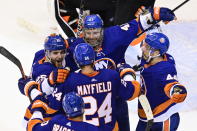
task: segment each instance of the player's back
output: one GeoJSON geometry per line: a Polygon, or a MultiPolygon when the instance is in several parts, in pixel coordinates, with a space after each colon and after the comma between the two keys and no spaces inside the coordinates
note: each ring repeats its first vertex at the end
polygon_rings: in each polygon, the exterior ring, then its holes
{"type": "Polygon", "coordinates": [[[115,97],[118,96],[118,90],[120,87],[121,82],[120,79],[119,75],[116,71],[108,69],[104,69],[97,72],[96,72],[90,76],[80,73],[71,73],[66,82],[65,88],[63,89],[67,90],[65,92],[75,91],[80,95],[82,96],[85,103],[85,107],[84,120],[85,121],[94,125],[98,126],[102,128],[109,128],[112,130],[114,126],[115,122],[114,111],[115,113],[115,97]]]}
{"type": "Polygon", "coordinates": [[[95,126],[85,122],[80,121],[76,121],[70,120],[65,116],[67,115],[61,114],[55,116],[49,121],[47,121],[43,123],[40,125],[35,126],[33,129],[33,131],[98,131],[98,127],[95,126]]]}

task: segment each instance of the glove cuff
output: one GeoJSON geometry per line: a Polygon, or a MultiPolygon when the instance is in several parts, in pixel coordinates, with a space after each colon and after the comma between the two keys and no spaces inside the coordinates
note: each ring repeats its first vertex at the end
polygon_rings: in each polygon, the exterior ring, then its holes
{"type": "Polygon", "coordinates": [[[152,14],[150,10],[148,13],[141,15],[140,16],[139,21],[139,25],[142,31],[146,30],[147,28],[151,27],[152,24],[150,23],[153,23],[154,20],[152,14]]]}
{"type": "Polygon", "coordinates": [[[34,89],[38,89],[40,92],[40,87],[39,83],[38,83],[34,81],[30,81],[25,85],[24,90],[24,92],[27,97],[30,97],[31,91],[34,89]]]}

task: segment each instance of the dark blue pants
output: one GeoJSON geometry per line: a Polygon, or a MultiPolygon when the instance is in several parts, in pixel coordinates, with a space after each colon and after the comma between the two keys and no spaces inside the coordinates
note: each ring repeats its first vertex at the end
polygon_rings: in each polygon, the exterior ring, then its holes
{"type": "Polygon", "coordinates": [[[130,131],[129,118],[128,110],[128,106],[127,102],[123,100],[120,98],[116,98],[116,113],[115,111],[118,124],[119,130],[120,131],[130,131]]]}
{"type": "MultiPolygon", "coordinates": [[[[152,131],[164,131],[164,129],[169,129],[165,131],[176,131],[178,127],[180,120],[179,114],[178,113],[174,113],[176,114],[173,114],[170,118],[163,122],[156,122],[152,125],[151,130],[152,131]]],[[[136,130],[137,131],[145,131],[147,122],[146,122],[139,120],[136,130]]]]}

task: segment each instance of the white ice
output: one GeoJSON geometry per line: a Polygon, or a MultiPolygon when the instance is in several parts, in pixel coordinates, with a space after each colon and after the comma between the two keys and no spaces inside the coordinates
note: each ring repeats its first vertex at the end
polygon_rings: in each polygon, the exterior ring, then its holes
{"type": "MultiPolygon", "coordinates": [[[[54,27],[51,20],[49,19],[48,10],[46,6],[47,0],[0,0],[0,46],[3,46],[20,59],[25,71],[27,75],[30,73],[30,69],[33,57],[35,52],[43,47],[45,36],[52,32],[54,27]]],[[[163,30],[169,37],[171,42],[169,51],[175,58],[180,82],[186,86],[188,90],[188,96],[183,106],[180,110],[181,120],[178,131],[192,131],[196,130],[197,106],[195,99],[197,99],[197,91],[196,87],[197,83],[197,59],[195,55],[197,55],[197,15],[195,15],[197,8],[196,9],[197,2],[191,0],[187,4],[176,11],[179,21],[171,23],[167,25],[163,25],[163,30]]],[[[29,103],[28,99],[20,93],[17,86],[17,82],[21,75],[18,68],[6,58],[0,55],[0,80],[1,84],[0,103],[0,131],[9,131],[13,130],[20,131],[24,130],[21,125],[23,116],[25,112],[25,110],[29,103]]],[[[129,102],[130,115],[131,131],[134,131],[138,118],[136,112],[136,101],[129,102]]],[[[172,9],[184,0],[158,0],[156,5],[169,7],[172,9]]],[[[132,64],[135,60],[135,50],[130,46],[126,54],[126,60],[132,64]]]]}

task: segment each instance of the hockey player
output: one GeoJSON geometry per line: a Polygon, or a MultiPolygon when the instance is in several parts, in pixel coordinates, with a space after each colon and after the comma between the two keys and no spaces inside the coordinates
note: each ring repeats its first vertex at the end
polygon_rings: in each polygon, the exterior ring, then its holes
{"type": "MultiPolygon", "coordinates": [[[[180,84],[177,78],[177,72],[175,67],[175,63],[173,57],[166,53],[169,47],[169,40],[167,36],[161,33],[152,33],[148,34],[145,40],[141,46],[141,48],[143,55],[142,63],[143,67],[141,71],[142,89],[146,95],[148,99],[153,112],[154,118],[154,123],[151,130],[160,131],[167,131],[165,130],[173,131],[177,130],[180,120],[179,116],[178,111],[181,105],[179,103],[183,102],[187,96],[187,92],[184,86],[180,84]]],[[[147,122],[146,116],[142,108],[141,104],[138,104],[138,112],[140,119],[137,126],[136,130],[139,131],[145,130],[147,122]]]]}
{"type": "MultiPolygon", "coordinates": [[[[103,22],[101,18],[97,15],[90,15],[85,18],[84,22],[83,31],[84,37],[75,39],[76,38],[69,38],[66,43],[69,47],[68,49],[69,53],[73,53],[73,51],[76,45],[80,43],[86,42],[92,45],[94,48],[98,53],[96,56],[108,57],[115,61],[116,64],[125,62],[124,57],[125,52],[127,48],[132,41],[132,40],[136,38],[137,34],[151,26],[155,21],[160,20],[167,21],[171,21],[175,19],[175,15],[174,14],[170,9],[166,8],[155,8],[150,10],[148,13],[140,15],[140,18],[129,22],[120,26],[114,26],[109,28],[103,29],[103,22]]],[[[44,57],[44,51],[40,51],[40,57],[44,57]]],[[[39,58],[35,58],[35,60],[39,61],[39,58]]],[[[101,68],[104,64],[100,64],[101,68]]],[[[106,61],[105,64],[107,64],[106,61]]]]}
{"type": "Polygon", "coordinates": [[[98,127],[95,126],[85,122],[83,122],[84,106],[84,102],[82,98],[74,92],[70,92],[70,93],[65,94],[62,101],[62,106],[64,110],[65,113],[54,116],[51,120],[47,121],[44,121],[43,118],[42,112],[46,111],[43,109],[47,106],[43,102],[41,98],[40,96],[37,96],[32,106],[33,115],[28,123],[27,130],[30,131],[98,131],[98,127]],[[43,106],[41,107],[37,107],[37,104],[41,104],[43,103],[43,106]]]}
{"type": "MultiPolygon", "coordinates": [[[[31,85],[36,85],[37,88],[39,84],[43,84],[42,88],[39,88],[40,92],[36,92],[36,94],[45,93],[46,95],[50,95],[53,91],[53,87],[55,84],[64,82],[69,72],[68,68],[65,69],[67,60],[66,55],[67,51],[65,42],[61,35],[52,34],[46,38],[44,45],[44,50],[40,51],[35,54],[35,57],[34,62],[32,66],[32,74],[31,78],[26,79],[22,78],[19,79],[18,84],[20,92],[24,95],[28,96],[30,98],[31,102],[35,97],[27,93],[30,89],[31,85]],[[27,89],[27,91],[24,91],[25,85],[27,89]],[[46,88],[45,87],[47,86],[44,85],[51,85],[46,88]],[[45,54],[43,58],[43,53],[45,54]]],[[[25,122],[29,120],[32,114],[30,112],[31,104],[27,109],[25,115],[24,120],[25,118],[25,122]]],[[[45,116],[44,117],[48,119],[49,115],[45,116]]]]}
{"type": "MultiPolygon", "coordinates": [[[[116,64],[121,63],[125,63],[125,59],[124,58],[126,50],[129,45],[136,36],[137,34],[151,25],[147,24],[148,19],[153,22],[153,21],[161,19],[165,21],[170,21],[174,19],[175,17],[174,15],[169,9],[165,8],[154,8],[156,9],[150,11],[149,13],[145,15],[141,15],[139,19],[137,20],[133,20],[128,23],[124,24],[120,26],[115,26],[104,29],[103,28],[103,22],[101,18],[97,15],[90,15],[86,17],[84,21],[83,32],[84,37],[82,38],[78,38],[74,40],[71,40],[74,42],[69,43],[71,51],[72,50],[73,50],[75,46],[79,43],[86,42],[92,45],[94,49],[100,56],[109,58],[113,60],[116,64]],[[155,13],[157,12],[158,14],[155,13]]],[[[117,114],[120,119],[118,119],[120,130],[129,131],[128,107],[127,103],[120,99],[117,99],[117,105],[120,109],[117,113],[117,114]]],[[[99,63],[99,68],[104,68],[104,65],[108,65],[106,61],[101,62],[103,63],[99,63]]]]}
{"type": "MultiPolygon", "coordinates": [[[[31,78],[39,83],[45,84],[49,84],[52,86],[53,86],[57,83],[59,83],[63,82],[68,74],[70,69],[66,67],[70,64],[70,63],[66,57],[67,55],[67,50],[65,41],[62,37],[61,35],[52,34],[46,38],[44,45],[44,50],[40,51],[35,54],[35,58],[33,61],[31,78]],[[39,55],[43,53],[45,54],[45,55],[44,59],[42,55],[39,55]]],[[[49,93],[54,90],[52,90],[40,89],[43,91],[47,94],[51,94],[49,93]]],[[[75,65],[71,66],[74,67],[74,66],[75,65]]]]}
{"type": "MultiPolygon", "coordinates": [[[[169,21],[174,20],[175,16],[172,11],[166,8],[155,8],[151,10],[148,13],[141,15],[139,19],[133,20],[128,23],[124,24],[120,26],[114,26],[109,28],[103,29],[103,23],[101,18],[97,15],[90,15],[85,18],[84,23],[84,27],[83,31],[84,37],[82,38],[73,39],[73,38],[68,39],[69,51],[71,55],[74,50],[75,46],[79,44],[80,43],[86,42],[91,44],[96,52],[97,52],[96,57],[96,59],[99,59],[105,57],[109,58],[115,61],[116,64],[125,62],[124,56],[127,48],[134,38],[136,38],[137,34],[138,33],[147,28],[151,26],[153,22],[158,20],[169,21]]],[[[119,100],[120,102],[119,107],[123,107],[122,111],[124,111],[125,112],[118,113],[122,119],[125,115],[125,118],[120,120],[120,122],[125,123],[121,126],[121,123],[119,126],[122,127],[124,131],[130,130],[129,129],[128,110],[127,103],[121,100],[119,100]]],[[[94,66],[98,69],[107,68],[109,62],[107,61],[102,61],[94,66]]],[[[75,60],[70,60],[70,62],[74,61],[75,60]]]]}
{"type": "MultiPolygon", "coordinates": [[[[83,97],[84,101],[86,105],[85,108],[84,121],[90,123],[99,127],[100,129],[108,131],[113,129],[115,125],[116,118],[115,114],[116,110],[116,97],[120,97],[124,100],[131,100],[135,98],[139,95],[140,90],[140,86],[138,82],[134,80],[133,75],[134,77],[134,71],[130,68],[125,68],[125,64],[121,65],[118,69],[120,76],[118,72],[114,70],[109,69],[105,69],[97,71],[93,68],[93,64],[95,59],[95,53],[92,47],[89,44],[84,43],[77,45],[74,51],[74,58],[81,70],[77,73],[71,73],[63,84],[57,85],[57,88],[54,90],[53,95],[57,103],[61,103],[62,97],[64,93],[75,91],[76,92],[83,97]],[[122,77],[125,80],[121,80],[122,77]]],[[[58,110],[62,106],[53,107],[53,109],[58,110]]],[[[50,103],[55,103],[54,101],[50,103]]]]}

